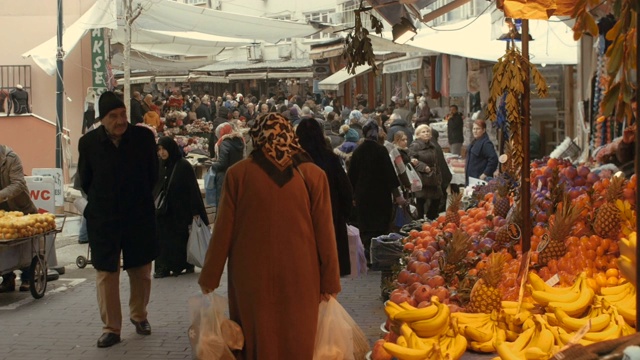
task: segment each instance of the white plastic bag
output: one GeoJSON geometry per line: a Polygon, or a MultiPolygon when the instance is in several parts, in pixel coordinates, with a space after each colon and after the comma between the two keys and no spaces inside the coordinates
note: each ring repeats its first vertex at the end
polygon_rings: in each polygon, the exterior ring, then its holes
{"type": "Polygon", "coordinates": [[[354,340],[353,331],[351,326],[345,317],[351,318],[344,308],[333,297],[328,301],[321,301],[319,307],[318,323],[315,344],[313,360],[354,360],[354,340]]]}
{"type": "Polygon", "coordinates": [[[194,296],[189,299],[189,305],[191,320],[191,325],[188,332],[189,338],[192,348],[194,359],[203,360],[231,360],[236,359],[231,350],[241,350],[244,344],[244,338],[241,329],[238,324],[226,317],[228,302],[226,298],[216,294],[211,293],[206,295],[198,295],[194,296]]]}
{"type": "Polygon", "coordinates": [[[419,175],[412,165],[409,163],[410,164],[406,164],[406,170],[407,176],[411,184],[411,192],[417,192],[421,190],[422,190],[422,185],[423,185],[419,175]]]}
{"type": "Polygon", "coordinates": [[[357,227],[351,225],[347,225],[347,229],[349,245],[350,262],[351,268],[351,272],[350,277],[355,278],[361,275],[366,275],[367,273],[366,257],[365,254],[364,247],[361,240],[359,230],[357,227]]]}
{"type": "Polygon", "coordinates": [[[202,268],[204,263],[205,258],[211,237],[211,233],[208,227],[204,223],[199,216],[193,220],[190,231],[187,247],[187,262],[195,266],[202,268]]]}

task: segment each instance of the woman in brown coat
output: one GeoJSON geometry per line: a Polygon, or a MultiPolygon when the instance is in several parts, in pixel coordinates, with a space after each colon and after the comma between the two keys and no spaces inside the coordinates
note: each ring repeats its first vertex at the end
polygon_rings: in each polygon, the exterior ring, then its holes
{"type": "Polygon", "coordinates": [[[250,131],[255,146],[250,157],[237,163],[228,170],[225,178],[217,221],[199,280],[203,293],[209,293],[219,286],[225,263],[228,257],[228,290],[230,318],[241,325],[245,339],[245,346],[238,359],[313,359],[319,302],[340,291],[339,270],[328,183],[325,173],[314,164],[298,143],[289,121],[279,114],[269,113],[259,117],[250,131]]]}

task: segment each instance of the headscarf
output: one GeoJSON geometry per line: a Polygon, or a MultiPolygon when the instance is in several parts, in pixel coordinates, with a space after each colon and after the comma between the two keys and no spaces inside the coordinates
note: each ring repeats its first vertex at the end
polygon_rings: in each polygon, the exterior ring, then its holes
{"type": "Polygon", "coordinates": [[[169,167],[173,167],[178,160],[182,158],[182,154],[176,142],[173,138],[167,136],[159,137],[158,144],[161,146],[168,152],[169,156],[166,160],[162,160],[162,166],[169,167]]]}
{"type": "Polygon", "coordinates": [[[317,165],[327,172],[329,161],[327,154],[331,154],[331,151],[328,149],[324,134],[318,122],[314,119],[304,118],[300,122],[296,128],[296,133],[300,145],[311,157],[316,165],[317,165]]]}
{"type": "Polygon", "coordinates": [[[298,142],[291,123],[283,116],[277,113],[267,113],[259,117],[251,128],[249,132],[253,140],[254,148],[252,155],[255,162],[265,170],[270,177],[280,186],[284,185],[292,178],[293,174],[292,167],[302,162],[309,161],[308,157],[298,142]]]}
{"type": "Polygon", "coordinates": [[[373,121],[369,121],[363,128],[364,139],[369,140],[378,141],[379,132],[379,128],[377,124],[373,121]]]}
{"type": "Polygon", "coordinates": [[[215,129],[215,134],[217,139],[218,139],[215,145],[215,146],[219,146],[220,144],[223,140],[223,136],[231,133],[234,131],[232,123],[226,122],[221,124],[215,129]]]}

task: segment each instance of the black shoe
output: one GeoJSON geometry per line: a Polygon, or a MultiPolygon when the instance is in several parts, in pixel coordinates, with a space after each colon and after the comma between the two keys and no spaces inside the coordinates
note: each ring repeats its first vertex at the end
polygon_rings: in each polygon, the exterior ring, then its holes
{"type": "Polygon", "coordinates": [[[87,240],[78,240],[78,244],[87,244],[90,242],[87,240]]]}
{"type": "Polygon", "coordinates": [[[150,324],[147,319],[140,322],[136,322],[135,320],[131,319],[130,319],[133,324],[135,325],[136,329],[136,333],[140,334],[141,335],[150,335],[151,333],[151,328],[150,324]]]}
{"type": "Polygon", "coordinates": [[[27,282],[22,282],[19,288],[19,291],[22,292],[26,292],[30,291],[30,284],[27,282]]]}
{"type": "Polygon", "coordinates": [[[103,333],[102,336],[98,339],[97,343],[97,347],[100,348],[105,348],[110,347],[120,342],[121,340],[120,336],[118,334],[112,333],[106,332],[108,333],[103,333]]]}
{"type": "Polygon", "coordinates": [[[170,276],[170,273],[166,272],[168,273],[161,272],[163,273],[154,273],[153,277],[156,278],[162,278],[170,276]]]}
{"type": "Polygon", "coordinates": [[[11,292],[15,291],[15,279],[11,279],[13,280],[3,280],[3,281],[0,285],[0,293],[4,293],[11,292]]]}
{"type": "Polygon", "coordinates": [[[194,266],[190,266],[185,269],[185,274],[189,274],[194,273],[195,269],[195,267],[194,266]]]}

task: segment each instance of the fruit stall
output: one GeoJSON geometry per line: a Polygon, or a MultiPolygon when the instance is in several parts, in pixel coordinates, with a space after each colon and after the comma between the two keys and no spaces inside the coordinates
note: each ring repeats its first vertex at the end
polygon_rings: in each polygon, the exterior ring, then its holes
{"type": "MultiPolygon", "coordinates": [[[[500,166],[500,175],[489,182],[452,197],[446,213],[435,220],[411,224],[398,242],[404,251],[384,282],[383,290],[389,293],[384,308],[387,318],[384,337],[374,344],[370,357],[374,360],[407,359],[458,359],[470,353],[505,359],[622,359],[623,351],[632,345],[640,345],[637,329],[638,315],[637,279],[638,275],[636,233],[638,227],[637,206],[639,199],[637,177],[596,168],[592,163],[574,164],[567,160],[548,158],[530,161],[529,153],[529,92],[523,89],[534,88],[542,98],[548,90],[545,81],[528,59],[528,19],[518,15],[527,5],[511,0],[505,0],[503,4],[506,17],[522,18],[522,51],[513,43],[494,67],[488,114],[507,138],[504,148],[507,159],[500,166]]],[[[618,22],[605,35],[612,45],[606,53],[600,85],[605,91],[594,105],[599,120],[623,122],[640,116],[630,105],[640,79],[640,73],[636,71],[639,56],[637,2],[628,0],[607,0],[618,22]]],[[[598,37],[598,27],[591,10],[602,5],[599,1],[582,0],[575,3],[569,14],[577,20],[573,30],[577,41],[585,32],[598,37]]],[[[640,147],[635,144],[635,168],[639,169],[640,147]]],[[[595,129],[600,133],[608,131],[599,124],[595,129]]],[[[640,128],[635,128],[636,139],[640,139],[640,128]]]]}

